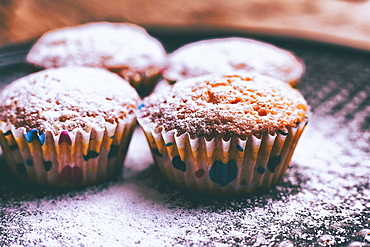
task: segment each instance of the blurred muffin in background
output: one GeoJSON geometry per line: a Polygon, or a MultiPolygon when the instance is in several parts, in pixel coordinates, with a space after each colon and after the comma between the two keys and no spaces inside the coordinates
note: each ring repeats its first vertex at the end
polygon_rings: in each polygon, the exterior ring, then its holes
{"type": "Polygon", "coordinates": [[[251,72],[269,76],[289,83],[294,87],[303,74],[305,68],[303,62],[296,57],[293,53],[269,44],[251,39],[231,37],[227,38],[204,40],[188,44],[169,54],[168,65],[163,72],[163,77],[171,83],[174,83],[179,80],[202,75],[215,73],[220,74],[232,71],[236,73],[251,72]]]}
{"type": "Polygon", "coordinates": [[[46,68],[70,66],[72,65],[103,68],[116,73],[129,82],[142,96],[150,93],[156,82],[165,64],[166,53],[161,43],[156,39],[150,36],[143,27],[128,23],[93,22],[76,26],[62,28],[49,31],[40,37],[35,43],[28,54],[26,58],[28,62],[41,67],[46,68]]]}
{"type": "Polygon", "coordinates": [[[121,169],[136,120],[135,111],[140,101],[140,97],[132,86],[126,81],[118,76],[103,69],[71,66],[67,67],[47,69],[21,78],[6,86],[0,93],[0,142],[5,159],[9,167],[17,176],[26,181],[40,185],[54,187],[78,187],[97,183],[118,173],[121,169]]]}

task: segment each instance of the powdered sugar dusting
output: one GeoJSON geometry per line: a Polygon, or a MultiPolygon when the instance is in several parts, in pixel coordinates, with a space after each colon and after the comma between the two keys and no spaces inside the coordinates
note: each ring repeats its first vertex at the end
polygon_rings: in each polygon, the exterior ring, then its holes
{"type": "Polygon", "coordinates": [[[152,37],[142,28],[134,24],[122,23],[96,22],[72,27],[67,27],[47,32],[36,42],[27,57],[28,62],[45,67],[58,67],[72,65],[76,65],[109,68],[120,68],[124,67],[128,68],[143,69],[153,66],[163,67],[166,52],[159,41],[152,37]]]}
{"type": "Polygon", "coordinates": [[[25,127],[28,129],[37,128],[42,131],[46,129],[53,131],[66,130],[77,127],[81,127],[87,131],[93,126],[103,128],[107,122],[113,123],[118,119],[125,119],[127,115],[134,114],[134,111],[139,101],[139,97],[135,90],[130,86],[128,82],[114,74],[98,68],[70,67],[56,69],[50,69],[39,72],[20,79],[5,87],[0,94],[0,120],[11,123],[17,127],[25,127]]]}
{"type": "Polygon", "coordinates": [[[368,54],[317,45],[291,43],[284,41],[285,45],[295,50],[305,61],[308,70],[300,85],[301,90],[314,110],[314,114],[301,138],[295,151],[291,165],[286,174],[276,187],[264,194],[240,198],[219,199],[182,193],[163,181],[157,168],[153,165],[146,139],[139,127],[135,131],[125,164],[124,175],[105,183],[76,191],[49,191],[24,184],[11,176],[3,166],[4,161],[0,158],[0,245],[9,246],[279,246],[370,246],[370,216],[370,167],[369,102],[370,58],[368,54]]]}
{"type": "Polygon", "coordinates": [[[320,128],[332,120],[315,116],[300,141],[293,158],[292,165],[282,182],[267,194],[233,199],[215,199],[179,193],[162,181],[157,168],[150,166],[151,160],[145,138],[139,128],[135,131],[126,162],[125,179],[93,187],[84,191],[55,194],[42,194],[35,198],[31,195],[24,195],[21,201],[9,201],[14,211],[6,210],[7,217],[15,217],[14,221],[5,221],[5,235],[13,234],[14,238],[7,243],[46,246],[77,245],[141,246],[206,245],[228,246],[243,245],[261,246],[270,245],[291,246],[299,243],[305,245],[310,243],[317,246],[341,245],[348,242],[349,237],[362,241],[361,229],[367,229],[369,223],[364,216],[370,214],[370,190],[360,189],[359,184],[368,184],[370,165],[366,159],[366,153],[358,152],[355,160],[349,160],[343,145],[337,145],[344,141],[345,134],[328,142],[327,138],[334,133],[327,128],[320,128]],[[354,167],[363,167],[362,170],[354,167]]]}
{"type": "Polygon", "coordinates": [[[172,91],[167,91],[166,95],[154,95],[145,99],[140,114],[157,127],[162,127],[167,131],[176,129],[181,133],[187,132],[192,136],[221,136],[227,138],[229,134],[244,137],[248,135],[268,132],[273,133],[279,129],[284,130],[288,127],[295,127],[297,123],[302,122],[308,115],[309,110],[306,102],[301,94],[286,83],[269,77],[254,74],[236,75],[228,76],[210,75],[179,81],[173,86],[172,91]]]}
{"type": "Polygon", "coordinates": [[[225,38],[221,39],[204,40],[186,45],[173,52],[169,57],[169,65],[164,72],[164,77],[171,81],[175,81],[191,77],[214,73],[223,73],[231,71],[256,72],[262,74],[271,76],[287,82],[295,82],[300,78],[304,70],[303,64],[290,52],[284,50],[269,44],[245,38],[225,38]]]}

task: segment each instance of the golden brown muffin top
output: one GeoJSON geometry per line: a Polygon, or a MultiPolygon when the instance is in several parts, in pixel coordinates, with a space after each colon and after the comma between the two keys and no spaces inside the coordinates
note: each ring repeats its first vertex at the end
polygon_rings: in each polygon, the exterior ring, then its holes
{"type": "Polygon", "coordinates": [[[146,32],[144,28],[133,24],[127,23],[93,22],[91,23],[52,30],[44,34],[34,45],[27,56],[27,61],[33,64],[47,68],[54,67],[60,67],[73,65],[105,68],[110,69],[126,67],[138,70],[153,66],[163,67],[166,53],[161,43],[146,32]]]}
{"type": "Polygon", "coordinates": [[[304,72],[304,65],[294,54],[290,52],[269,44],[250,39],[233,37],[227,38],[204,40],[188,44],[180,48],[169,55],[168,62],[168,66],[163,73],[164,78],[172,82],[188,78],[207,74],[218,73],[222,74],[226,72],[235,71],[235,73],[244,72],[254,72],[276,78],[294,85],[300,78],[304,72]]]}
{"type": "Polygon", "coordinates": [[[26,76],[15,81],[4,88],[0,93],[0,121],[14,125],[16,128],[25,127],[27,131],[34,129],[38,129],[41,133],[47,130],[53,131],[56,135],[59,131],[66,130],[70,131],[76,128],[81,128],[87,132],[93,127],[98,128],[103,128],[108,124],[114,124],[120,119],[124,119],[130,115],[133,115],[140,99],[135,90],[130,86],[128,82],[116,75],[103,69],[82,67],[64,67],[56,69],[49,69],[26,76]]]}
{"type": "Polygon", "coordinates": [[[273,134],[278,130],[287,131],[287,127],[294,127],[307,117],[309,110],[305,100],[298,90],[294,89],[288,84],[270,77],[259,75],[234,75],[226,76],[208,75],[179,81],[165,93],[154,92],[151,96],[145,98],[138,114],[140,122],[145,126],[151,126],[160,130],[164,129],[165,131],[176,130],[178,134],[189,133],[192,138],[204,136],[210,139],[215,136],[227,139],[234,135],[243,138],[249,135],[257,135],[267,133],[273,134]]]}

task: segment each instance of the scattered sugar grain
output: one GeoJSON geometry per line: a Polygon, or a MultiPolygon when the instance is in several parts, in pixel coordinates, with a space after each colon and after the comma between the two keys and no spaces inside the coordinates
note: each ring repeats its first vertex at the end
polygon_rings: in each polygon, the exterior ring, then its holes
{"type": "Polygon", "coordinates": [[[13,220],[6,220],[7,235],[13,234],[13,238],[8,238],[9,245],[66,246],[76,245],[87,246],[107,245],[112,246],[205,246],[210,244],[214,246],[233,246],[237,245],[264,246],[292,246],[288,243],[328,246],[361,243],[366,243],[367,239],[359,233],[363,229],[369,229],[369,208],[370,194],[367,188],[370,169],[367,161],[368,153],[360,150],[355,151],[350,149],[347,144],[357,145],[347,141],[347,130],[330,129],[330,123],[333,119],[314,116],[298,145],[290,168],[278,186],[265,195],[226,200],[206,199],[200,196],[185,195],[165,184],[160,186],[152,181],[157,179],[151,164],[152,160],[146,141],[141,130],[137,129],[128,153],[124,175],[125,179],[73,193],[54,195],[46,195],[40,198],[25,194],[22,200],[12,202],[13,211],[6,212],[13,220]],[[348,159],[354,153],[353,160],[348,159]]]}

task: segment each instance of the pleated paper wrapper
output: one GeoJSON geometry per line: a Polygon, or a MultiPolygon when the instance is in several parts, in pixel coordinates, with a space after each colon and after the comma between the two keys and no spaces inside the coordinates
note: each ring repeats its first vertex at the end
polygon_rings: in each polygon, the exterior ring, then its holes
{"type": "Polygon", "coordinates": [[[116,123],[112,124],[108,123],[105,128],[91,128],[91,131],[87,132],[80,128],[75,129],[72,131],[60,131],[57,135],[50,131],[46,131],[41,134],[35,129],[28,132],[22,127],[17,129],[12,125],[0,121],[0,142],[6,162],[10,169],[15,175],[28,182],[44,186],[53,187],[82,187],[100,182],[116,174],[121,170],[136,121],[135,115],[130,115],[124,120],[120,120],[116,123]]]}
{"type": "Polygon", "coordinates": [[[219,195],[229,195],[253,193],[270,188],[278,183],[288,167],[295,148],[300,137],[307,123],[307,120],[297,124],[296,127],[287,127],[288,132],[278,131],[273,135],[269,134],[261,135],[259,138],[254,135],[247,136],[245,140],[238,137],[232,137],[226,141],[218,137],[208,140],[204,137],[200,137],[193,139],[186,133],[178,135],[176,131],[160,131],[152,126],[153,124],[147,123],[145,119],[139,119],[139,122],[143,129],[152,152],[153,156],[163,175],[170,182],[182,188],[201,193],[219,195]]]}

